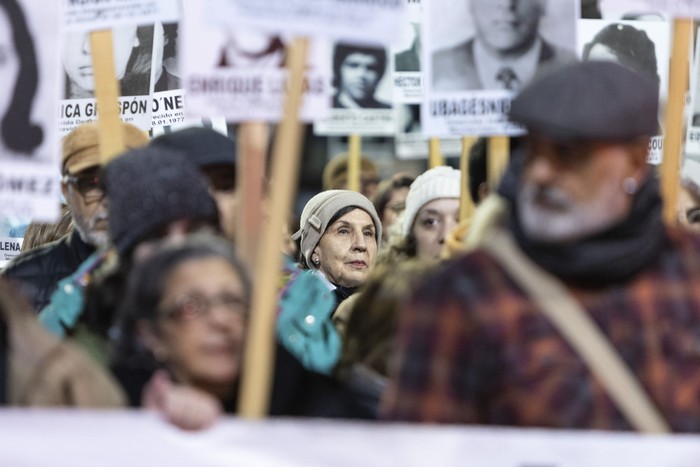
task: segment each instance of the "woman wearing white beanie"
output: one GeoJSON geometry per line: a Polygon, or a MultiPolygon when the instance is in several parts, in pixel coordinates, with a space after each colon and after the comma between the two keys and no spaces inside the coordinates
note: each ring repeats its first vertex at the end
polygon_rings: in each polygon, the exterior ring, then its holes
{"type": "Polygon", "coordinates": [[[440,166],[431,169],[418,176],[411,185],[406,201],[406,206],[403,216],[403,251],[407,256],[422,259],[438,259],[448,233],[458,224],[461,175],[460,171],[447,166],[440,166]]]}

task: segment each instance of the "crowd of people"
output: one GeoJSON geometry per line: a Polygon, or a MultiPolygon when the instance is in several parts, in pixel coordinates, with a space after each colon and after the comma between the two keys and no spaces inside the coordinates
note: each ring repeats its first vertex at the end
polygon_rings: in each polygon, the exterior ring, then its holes
{"type": "MultiPolygon", "coordinates": [[[[684,227],[699,223],[700,177],[692,163],[685,166],[679,225],[664,225],[657,175],[646,159],[649,138],[658,134],[658,84],[630,67],[590,59],[546,74],[523,86],[512,103],[509,118],[528,129],[527,135],[512,142],[511,163],[497,187],[487,183],[484,139],[473,146],[468,176],[449,166],[434,167],[420,174],[397,173],[382,177],[368,157],[361,165],[362,192],[348,190],[348,155],[331,160],[324,175],[324,189],[306,202],[294,235],[295,252],[276,244],[285,260],[276,289],[275,357],[269,415],[567,428],[700,432],[700,367],[698,360],[700,322],[700,238],[684,227]],[[609,379],[550,314],[552,307],[571,312],[563,321],[585,316],[632,377],[644,408],[632,408],[616,395],[617,376],[609,379]],[[469,192],[478,208],[470,219],[459,219],[461,193],[469,192]],[[648,410],[654,423],[640,422],[634,410],[648,410]]],[[[28,230],[27,246],[0,274],[0,354],[10,363],[1,365],[0,403],[21,406],[141,407],[159,411],[172,423],[188,430],[208,427],[224,414],[236,414],[253,290],[250,267],[236,256],[236,146],[233,140],[209,128],[190,128],[151,139],[126,122],[112,131],[123,133],[126,150],[102,167],[98,129],[95,124],[81,125],[64,138],[61,171],[65,213],[61,228],[28,230]]],[[[356,52],[338,60],[341,69],[358,56],[356,52]]],[[[374,58],[367,68],[384,68],[383,57],[374,58]]],[[[349,86],[337,99],[341,103],[353,94],[349,86]]]]}

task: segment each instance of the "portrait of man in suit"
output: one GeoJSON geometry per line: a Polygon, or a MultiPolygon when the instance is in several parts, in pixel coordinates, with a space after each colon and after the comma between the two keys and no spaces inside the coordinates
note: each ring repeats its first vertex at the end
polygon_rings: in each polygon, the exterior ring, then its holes
{"type": "Polygon", "coordinates": [[[470,0],[469,11],[474,23],[475,34],[465,41],[449,48],[437,50],[432,56],[432,81],[434,91],[456,91],[494,89],[504,89],[516,91],[532,79],[541,68],[559,65],[576,60],[574,52],[557,46],[546,40],[539,32],[541,18],[546,14],[547,0],[470,0]]]}

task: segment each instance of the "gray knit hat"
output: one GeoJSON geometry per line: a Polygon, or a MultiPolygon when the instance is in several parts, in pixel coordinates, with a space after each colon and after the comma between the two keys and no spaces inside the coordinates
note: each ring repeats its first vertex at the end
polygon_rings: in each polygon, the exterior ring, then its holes
{"type": "Polygon", "coordinates": [[[334,215],[345,207],[355,206],[367,212],[371,217],[375,227],[375,235],[378,246],[382,237],[382,225],[378,215],[372,203],[365,196],[358,192],[347,190],[326,190],[316,195],[309,200],[303,209],[300,221],[300,229],[291,237],[295,240],[301,238],[300,250],[308,265],[312,266],[309,260],[314,249],[318,244],[334,215]]]}
{"type": "Polygon", "coordinates": [[[207,222],[215,226],[219,225],[217,206],[209,191],[205,180],[196,167],[181,152],[157,146],[149,146],[129,151],[111,161],[105,168],[104,177],[108,202],[110,236],[121,257],[131,250],[138,242],[174,221],[185,219],[207,222]]]}
{"type": "Polygon", "coordinates": [[[419,211],[425,204],[436,199],[447,198],[460,198],[461,176],[460,171],[447,166],[439,166],[431,169],[418,176],[411,185],[406,200],[403,221],[403,225],[402,232],[404,237],[408,236],[419,211]]]}

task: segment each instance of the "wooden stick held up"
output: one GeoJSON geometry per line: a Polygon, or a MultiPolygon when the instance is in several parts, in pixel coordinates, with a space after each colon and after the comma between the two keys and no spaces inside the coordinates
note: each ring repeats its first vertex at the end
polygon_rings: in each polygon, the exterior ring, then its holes
{"type": "Polygon", "coordinates": [[[302,86],[308,47],[308,39],[295,39],[288,49],[288,59],[290,84],[284,108],[284,116],[278,127],[273,147],[271,183],[274,187],[271,191],[270,206],[263,231],[255,276],[252,308],[245,351],[238,411],[243,418],[262,418],[268,413],[273,375],[275,344],[275,315],[277,300],[277,285],[282,263],[281,251],[283,223],[291,209],[298,180],[303,128],[298,116],[303,96],[302,86]]]}

